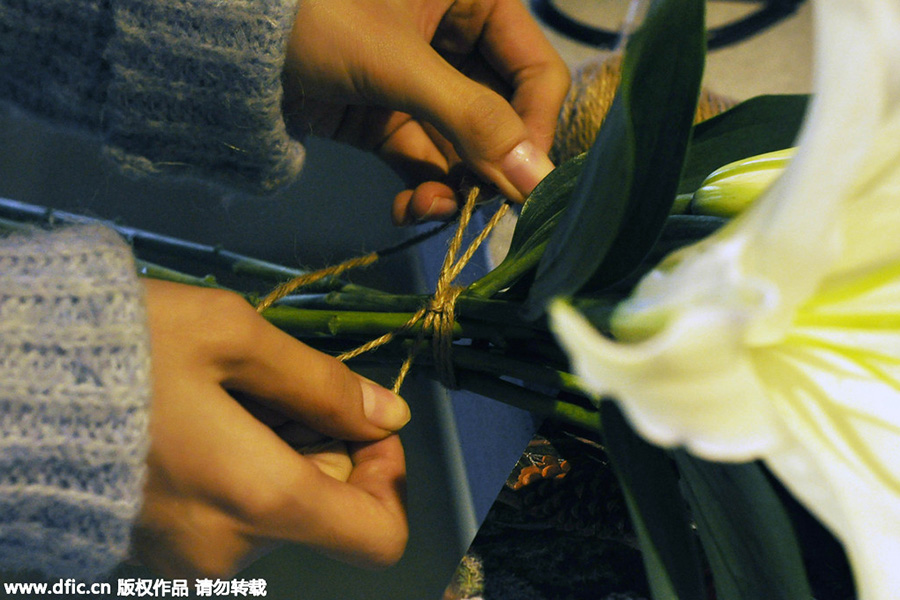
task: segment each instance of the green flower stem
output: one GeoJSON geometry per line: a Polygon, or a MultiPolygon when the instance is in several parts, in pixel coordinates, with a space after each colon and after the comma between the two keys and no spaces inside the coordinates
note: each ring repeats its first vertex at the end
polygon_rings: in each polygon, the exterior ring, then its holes
{"type": "Polygon", "coordinates": [[[466,291],[467,297],[490,298],[511,285],[531,269],[536,267],[540,260],[546,246],[546,242],[537,245],[514,260],[510,259],[504,261],[483,277],[471,284],[466,291]]]}
{"type": "Polygon", "coordinates": [[[350,293],[343,291],[334,291],[326,294],[304,294],[289,296],[281,300],[278,304],[282,306],[289,306],[299,308],[326,310],[341,310],[375,312],[404,312],[413,313],[423,306],[426,301],[426,297],[422,295],[400,295],[384,293],[373,293],[357,291],[350,293]]]}
{"type": "MultiPolygon", "coordinates": [[[[421,294],[411,295],[390,294],[382,292],[371,293],[360,290],[358,286],[346,286],[341,290],[322,295],[304,295],[285,298],[281,304],[300,308],[349,310],[379,312],[415,312],[428,302],[429,297],[421,294]]],[[[511,302],[468,296],[464,293],[458,297],[456,305],[456,315],[459,320],[475,319],[493,324],[500,324],[542,330],[546,330],[546,323],[542,320],[532,323],[523,321],[519,315],[519,305],[511,302]]]]}
{"type": "MultiPolygon", "coordinates": [[[[586,392],[577,376],[528,360],[489,351],[480,350],[464,345],[453,345],[453,363],[455,369],[475,372],[498,377],[507,376],[527,384],[563,391],[579,396],[596,403],[598,399],[586,392]]],[[[410,349],[415,342],[407,339],[402,345],[381,349],[354,360],[360,360],[382,364],[393,362],[398,365],[407,356],[410,349]]],[[[422,349],[413,364],[425,367],[433,367],[433,360],[427,349],[422,349]]]]}
{"type": "MultiPolygon", "coordinates": [[[[305,309],[291,307],[277,306],[264,311],[263,316],[275,325],[300,337],[331,337],[374,338],[391,331],[395,331],[410,319],[412,312],[385,312],[305,309]]],[[[493,352],[489,352],[464,346],[454,346],[454,362],[457,367],[499,376],[508,376],[530,383],[554,388],[585,396],[577,376],[539,364],[532,363],[493,352]]],[[[211,277],[199,278],[144,261],[138,261],[138,271],[143,276],[192,285],[224,289],[211,277]]],[[[496,338],[499,334],[505,339],[510,337],[499,333],[494,329],[459,323],[454,328],[454,337],[496,338]]],[[[421,301],[422,298],[399,296],[384,294],[387,300],[395,304],[410,299],[421,301]]],[[[414,327],[407,335],[416,335],[421,327],[414,327]]]]}
{"type": "MultiPolygon", "coordinates": [[[[534,413],[592,431],[599,427],[599,413],[522,387],[495,377],[503,376],[581,394],[576,378],[570,374],[498,354],[459,346],[455,351],[458,381],[463,388],[534,413]]],[[[340,284],[341,293],[331,294],[327,302],[342,309],[316,310],[278,306],[269,309],[262,315],[278,327],[301,337],[337,337],[371,339],[402,327],[425,300],[425,296],[406,296],[389,294],[355,285],[340,284]],[[350,306],[377,307],[382,311],[342,310],[350,306]],[[397,306],[408,310],[386,310],[397,306]]],[[[516,304],[462,295],[457,304],[461,319],[465,313],[494,323],[458,320],[454,327],[454,337],[496,340],[546,339],[516,318],[516,304]]],[[[196,251],[219,264],[230,264],[234,273],[282,279],[300,272],[275,265],[192,244],[168,246],[167,237],[151,235],[156,243],[161,243],[175,254],[186,249],[188,257],[197,258],[196,251]]],[[[196,277],[148,261],[136,260],[136,267],[140,276],[197,286],[225,289],[212,276],[196,277]]],[[[40,209],[40,213],[29,212],[31,222],[74,222],[77,216],[40,209]]],[[[34,228],[30,223],[0,218],[0,231],[26,231],[34,228]]],[[[140,231],[136,237],[126,228],[113,227],[129,239],[146,239],[140,231]]],[[[410,329],[407,335],[417,335],[421,324],[410,329]]],[[[434,368],[421,369],[436,378],[434,368]]],[[[77,217],[78,222],[93,221],[77,217]]]]}
{"type": "MultiPolygon", "coordinates": [[[[485,396],[543,417],[574,426],[595,433],[600,430],[600,416],[599,412],[557,399],[491,376],[467,370],[459,370],[456,374],[457,382],[460,388],[485,396]]],[[[433,377],[437,377],[436,373],[427,373],[433,377]]]]}
{"type": "Polygon", "coordinates": [[[378,296],[383,295],[392,295],[391,293],[380,289],[363,286],[355,283],[347,283],[337,290],[336,291],[340,292],[367,295],[374,295],[378,296]]]}
{"type": "MultiPolygon", "coordinates": [[[[727,219],[697,215],[684,215],[684,198],[679,197],[674,205],[672,214],[666,221],[659,239],[645,262],[655,265],[673,250],[705,238],[725,223],[727,219]]],[[[511,285],[539,263],[547,245],[546,240],[525,251],[519,250],[519,254],[508,257],[489,273],[469,286],[465,295],[483,298],[490,298],[511,285]]]]}
{"type": "MultiPolygon", "coordinates": [[[[336,337],[343,336],[357,338],[374,338],[402,327],[412,317],[411,313],[351,311],[297,308],[286,306],[274,306],[261,313],[267,320],[279,328],[299,337],[336,337]]],[[[456,335],[462,331],[454,331],[456,335]]]]}
{"type": "MultiPolygon", "coordinates": [[[[306,309],[284,306],[277,306],[264,311],[263,316],[276,326],[299,337],[314,338],[335,338],[372,339],[401,327],[411,318],[412,312],[384,312],[306,309]]],[[[575,376],[558,370],[495,353],[479,350],[464,346],[455,346],[454,351],[454,362],[460,368],[502,376],[509,376],[527,382],[585,395],[575,376]]],[[[143,276],[199,286],[221,288],[213,278],[197,278],[147,262],[139,262],[139,272],[143,276]]],[[[482,325],[457,322],[454,328],[454,337],[513,339],[516,335],[507,330],[501,332],[496,328],[482,325]]],[[[517,329],[521,337],[530,338],[534,333],[526,329],[517,329]]],[[[412,328],[405,335],[417,335],[421,325],[412,328]]]]}
{"type": "MultiPolygon", "coordinates": [[[[398,330],[406,324],[413,315],[408,312],[380,312],[308,309],[285,306],[275,306],[266,310],[262,313],[265,318],[278,327],[299,337],[344,337],[373,339],[384,334],[398,330]]],[[[505,326],[495,326],[484,323],[457,321],[453,328],[453,337],[457,338],[522,340],[535,338],[535,332],[525,327],[505,326]]],[[[407,336],[417,335],[422,326],[421,321],[402,334],[407,336]]]]}
{"type": "MultiPolygon", "coordinates": [[[[600,427],[600,416],[598,411],[556,398],[485,373],[467,369],[459,368],[455,373],[458,388],[478,394],[543,417],[574,426],[586,431],[596,433],[600,427]]],[[[387,356],[392,356],[399,366],[399,357],[396,353],[379,350],[353,360],[353,365],[377,365],[383,367],[387,356]]],[[[440,381],[440,375],[430,362],[430,357],[424,355],[412,364],[414,370],[435,381],[440,381]]]]}
{"type": "MultiPolygon", "coordinates": [[[[4,226],[15,224],[25,226],[26,222],[50,225],[62,223],[75,224],[100,224],[115,230],[132,245],[136,252],[145,251],[152,251],[176,257],[199,261],[215,267],[226,269],[237,275],[248,276],[274,282],[281,282],[304,274],[306,271],[291,268],[225,250],[219,247],[191,242],[130,227],[122,226],[106,220],[92,218],[8,199],[0,198],[0,214],[5,215],[4,226]]],[[[310,289],[327,291],[341,287],[345,283],[332,279],[326,279],[310,286],[310,289]]]]}
{"type": "Polygon", "coordinates": [[[159,265],[144,260],[136,259],[135,262],[138,274],[142,277],[167,281],[202,287],[216,288],[221,289],[229,289],[220,285],[211,274],[203,278],[190,275],[159,265]]]}
{"type": "Polygon", "coordinates": [[[564,351],[552,340],[531,340],[526,344],[522,344],[512,347],[507,346],[503,348],[504,356],[521,363],[542,365],[567,372],[569,360],[564,351]]]}
{"type": "MultiPolygon", "coordinates": [[[[387,333],[396,331],[405,325],[420,305],[410,305],[415,310],[386,312],[366,310],[360,311],[338,308],[314,309],[278,305],[268,309],[263,313],[264,317],[278,327],[299,337],[346,337],[356,339],[373,339],[387,333]]],[[[466,338],[496,340],[512,339],[516,340],[533,339],[541,335],[533,330],[514,322],[510,325],[458,320],[455,324],[453,332],[454,338],[466,338]]],[[[204,287],[227,289],[220,285],[211,277],[199,278],[144,261],[138,261],[138,272],[143,276],[204,287]]],[[[409,298],[422,300],[413,296],[408,297],[377,293],[363,294],[359,286],[353,286],[355,290],[381,306],[399,306],[409,298]],[[381,296],[385,296],[385,303],[378,300],[381,296]]],[[[417,335],[421,328],[420,322],[403,335],[417,335]]],[[[0,228],[4,223],[0,219],[0,228]]]]}
{"type": "Polygon", "coordinates": [[[541,364],[537,364],[520,360],[505,355],[456,345],[453,350],[453,359],[456,366],[466,369],[499,376],[507,376],[530,383],[549,387],[579,395],[591,399],[578,377],[573,374],[551,368],[541,364]]]}

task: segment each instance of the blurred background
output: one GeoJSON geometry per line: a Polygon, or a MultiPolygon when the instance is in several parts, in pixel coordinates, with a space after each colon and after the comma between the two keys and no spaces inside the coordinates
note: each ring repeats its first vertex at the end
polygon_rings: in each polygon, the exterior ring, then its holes
{"type": "MultiPolygon", "coordinates": [[[[298,183],[273,197],[259,198],[224,193],[198,184],[127,180],[100,161],[97,141],[53,130],[13,110],[0,109],[0,196],[110,220],[127,225],[224,248],[290,266],[321,267],[364,252],[394,244],[412,233],[390,225],[389,203],[402,184],[377,158],[325,140],[309,140],[307,165],[298,183]]],[[[468,393],[450,393],[424,379],[412,377],[403,390],[413,409],[413,419],[402,435],[408,456],[411,539],[406,555],[397,566],[382,572],[359,571],[298,548],[285,548],[258,562],[239,578],[266,578],[270,598],[313,600],[437,600],[537,425],[529,415],[468,393]]],[[[808,2],[710,1],[708,15],[710,28],[733,23],[771,5],[781,5],[784,14],[769,25],[710,51],[705,83],[710,89],[738,100],[769,93],[804,93],[810,90],[811,10],[808,2]]],[[[543,23],[548,35],[572,69],[587,60],[596,60],[609,51],[573,34],[572,28],[551,23],[553,13],[586,27],[617,31],[629,8],[627,0],[547,0],[529,5],[543,23]]],[[[353,280],[395,291],[425,291],[437,272],[445,248],[443,239],[434,239],[419,250],[386,260],[353,280]]],[[[125,568],[114,577],[140,575],[140,569],[125,568]]],[[[393,373],[369,373],[387,382],[393,373]]],[[[471,276],[487,268],[482,260],[471,276]]]]}

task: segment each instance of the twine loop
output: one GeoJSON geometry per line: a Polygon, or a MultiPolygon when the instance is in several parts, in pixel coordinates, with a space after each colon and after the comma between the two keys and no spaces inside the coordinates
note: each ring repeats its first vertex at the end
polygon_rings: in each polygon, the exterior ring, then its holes
{"type": "MultiPolygon", "coordinates": [[[[398,393],[424,341],[426,334],[430,334],[434,364],[443,385],[452,388],[458,387],[453,365],[452,350],[456,320],[455,316],[457,299],[466,288],[453,283],[509,208],[509,202],[502,203],[483,229],[457,258],[463,245],[463,239],[480,195],[480,189],[476,186],[471,189],[461,210],[457,228],[447,250],[436,284],[435,291],[425,305],[413,314],[408,321],[396,329],[337,356],[342,363],[387,344],[398,336],[409,331],[421,322],[421,329],[399,370],[392,389],[394,393],[398,393]]],[[[336,276],[348,270],[371,265],[379,259],[379,253],[373,252],[312,273],[302,275],[278,286],[257,305],[257,311],[262,312],[284,297],[302,287],[330,276],[336,276]]]]}
{"type": "Polygon", "coordinates": [[[465,287],[452,285],[440,292],[436,292],[429,302],[422,329],[431,333],[433,362],[438,373],[439,379],[444,386],[453,389],[457,387],[456,376],[453,368],[452,353],[453,330],[455,322],[455,310],[456,300],[465,287]]]}

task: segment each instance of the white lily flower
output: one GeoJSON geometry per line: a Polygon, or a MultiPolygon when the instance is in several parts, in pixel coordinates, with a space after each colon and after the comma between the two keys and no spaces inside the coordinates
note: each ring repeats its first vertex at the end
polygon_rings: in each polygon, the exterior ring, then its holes
{"type": "Polygon", "coordinates": [[[816,95],[799,141],[799,151],[782,177],[747,211],[714,236],[672,255],[643,280],[631,298],[619,307],[612,322],[616,342],[601,335],[572,306],[557,300],[550,309],[554,330],[592,392],[614,397],[640,434],[662,446],[684,446],[701,457],[722,461],[762,460],[804,504],[841,538],[854,570],[859,596],[864,600],[893,600],[900,595],[900,228],[900,3],[895,0],[816,0],[816,95]]]}

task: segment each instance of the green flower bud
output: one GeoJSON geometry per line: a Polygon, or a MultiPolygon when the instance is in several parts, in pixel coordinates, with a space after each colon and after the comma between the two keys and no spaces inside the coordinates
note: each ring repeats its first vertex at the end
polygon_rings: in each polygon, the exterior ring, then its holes
{"type": "Polygon", "coordinates": [[[766,191],[785,169],[796,152],[796,147],[751,157],[733,162],[721,167],[708,176],[699,189],[694,193],[690,206],[690,213],[726,217],[733,217],[741,212],[766,191]]]}

